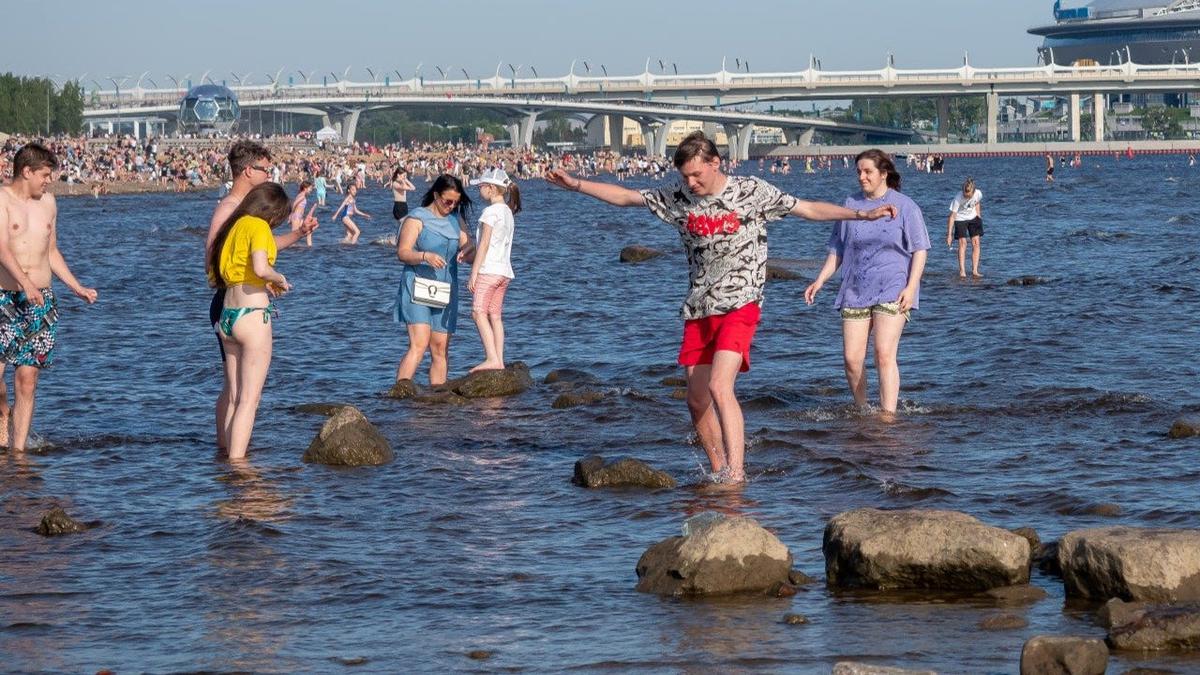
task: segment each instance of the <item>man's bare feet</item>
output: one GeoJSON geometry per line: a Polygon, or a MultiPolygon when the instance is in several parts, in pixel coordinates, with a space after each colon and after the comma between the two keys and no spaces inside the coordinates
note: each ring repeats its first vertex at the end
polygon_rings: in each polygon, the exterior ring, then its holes
{"type": "Polygon", "coordinates": [[[961,279],[965,279],[966,277],[966,276],[965,272],[960,272],[959,278],[961,279]]]}
{"type": "Polygon", "coordinates": [[[504,370],[505,368],[504,364],[499,362],[484,361],[470,369],[469,372],[472,373],[479,371],[492,370],[504,370]]]}
{"type": "Polygon", "coordinates": [[[977,271],[976,271],[972,273],[972,277],[977,278],[982,278],[983,276],[982,274],[977,271]]]}

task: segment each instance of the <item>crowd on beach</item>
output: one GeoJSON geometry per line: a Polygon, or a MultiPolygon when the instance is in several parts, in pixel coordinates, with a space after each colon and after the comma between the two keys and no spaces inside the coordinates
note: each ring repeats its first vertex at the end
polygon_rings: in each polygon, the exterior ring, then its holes
{"type": "MultiPolygon", "coordinates": [[[[109,167],[115,177],[154,173],[157,167],[195,161],[202,176],[221,176],[226,189],[211,217],[205,248],[207,280],[214,290],[207,323],[217,335],[225,378],[215,411],[217,444],[233,462],[245,458],[271,359],[273,303],[292,286],[276,268],[278,252],[310,237],[320,224],[315,208],[327,204],[330,189],[345,193],[331,216],[345,227],[344,245],[358,241],[357,217],[372,217],[357,206],[356,192],[374,181],[391,188],[398,234],[395,246],[400,272],[393,319],[407,328],[408,348],[397,368],[396,381],[412,380],[428,354],[430,385],[447,382],[449,340],[456,330],[460,292],[458,266],[470,267],[466,290],[486,358],[471,371],[505,369],[503,302],[514,275],[511,254],[521,202],[518,181],[536,178],[615,206],[642,207],[677,229],[688,255],[689,289],[681,311],[684,327],[678,362],[687,372],[687,407],[717,482],[744,482],[744,423],[735,392],[737,375],[750,369],[751,345],[760,320],[765,280],[766,224],[790,216],[833,223],[825,263],[804,296],[811,305],[826,282],[841,268],[843,279],[834,303],[842,317],[846,379],[856,406],[867,406],[866,357],[871,341],[879,380],[879,410],[886,419],[896,414],[900,384],[897,355],[903,329],[919,305],[919,290],[930,240],[921,209],[901,191],[901,175],[888,154],[872,149],[853,158],[861,193],[838,204],[797,199],[758,177],[733,175],[711,139],[696,131],[680,144],[671,162],[680,179],[638,191],[621,185],[624,175],[663,176],[668,170],[663,161],[601,152],[585,156],[454,145],[300,147],[284,144],[271,148],[246,138],[232,143],[223,154],[212,147],[174,148],[192,160],[129,140],[99,148],[73,140],[3,146],[14,180],[0,191],[0,350],[17,372],[10,444],[22,450],[29,427],[36,373],[51,361],[57,316],[49,279],[53,273],[88,303],[97,295],[74,279],[54,244],[55,205],[49,187],[58,169],[109,167]],[[407,201],[417,174],[430,185],[412,209],[407,201]],[[592,181],[586,177],[606,172],[619,180],[592,181]],[[284,182],[299,182],[299,193],[289,197],[284,182]]],[[[970,179],[950,205],[946,244],[959,241],[960,274],[965,276],[965,244],[974,244],[973,274],[979,277],[979,239],[982,234],[982,194],[970,179]]]]}

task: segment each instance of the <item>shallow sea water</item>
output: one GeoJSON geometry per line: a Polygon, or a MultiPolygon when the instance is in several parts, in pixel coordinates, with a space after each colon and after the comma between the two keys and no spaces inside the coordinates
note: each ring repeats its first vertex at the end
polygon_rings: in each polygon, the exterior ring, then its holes
{"type": "MultiPolygon", "coordinates": [[[[280,304],[273,365],[246,471],[215,461],[210,416],[220,377],[199,253],[215,194],[60,199],[60,245],[77,276],[100,290],[100,302],[88,308],[60,287],[62,321],[56,366],[43,376],[34,426],[56,449],[21,459],[0,455],[0,669],[25,672],[146,671],[380,672],[454,671],[823,672],[844,658],[951,673],[1015,673],[1023,641],[1036,634],[1104,635],[1088,606],[1065,602],[1060,580],[1033,573],[1050,598],[1021,609],[933,597],[906,600],[830,592],[819,583],[788,599],[671,600],[634,593],[636,561],[646,546],[678,532],[686,516],[711,509],[748,514],[778,534],[806,573],[823,577],[821,534],[828,517],[855,507],[957,509],[1003,527],[1033,526],[1046,541],[1076,528],[1114,524],[1197,527],[1198,441],[1166,439],[1165,432],[1180,411],[1197,411],[1194,313],[1200,295],[1194,202],[1200,176],[1182,157],[1093,158],[1046,186],[1040,159],[949,160],[945,175],[905,174],[905,190],[924,209],[933,243],[921,304],[901,343],[903,419],[890,426],[851,411],[843,379],[833,283],[807,308],[801,281],[770,282],[752,370],[738,381],[747,416],[749,485],[737,495],[699,489],[703,453],[692,445],[685,407],[660,380],[674,374],[687,269],[677,234],[642,210],[612,208],[529,180],[513,253],[517,277],[506,300],[507,354],[528,363],[538,381],[556,367],[588,370],[617,394],[593,406],[553,411],[554,387],[540,384],[522,396],[449,408],[383,399],[406,340],[389,315],[400,270],[391,248],[365,243],[394,232],[386,190],[372,187],[359,201],[372,214],[359,247],[338,246],[341,227],[324,219],[314,248],[281,251],[278,266],[296,287],[280,304]],[[357,404],[393,443],[398,457],[387,467],[349,470],[305,465],[299,459],[323,420],[291,408],[320,400],[357,404]],[[672,473],[686,486],[667,492],[585,491],[569,484],[574,461],[591,453],[638,456],[672,473]],[[984,280],[963,283],[944,241],[947,203],[969,173],[985,194],[984,280]],[[45,540],[31,530],[54,503],[96,526],[84,534],[45,540]],[[616,262],[619,249],[634,242],[665,249],[668,256],[633,267],[616,262]],[[1013,611],[1030,621],[1025,629],[987,633],[976,624],[997,611],[1013,611]],[[1027,274],[1048,278],[1037,286],[1008,286],[1005,280],[1027,274]],[[808,626],[782,624],[789,611],[809,616],[808,626]],[[487,661],[470,660],[472,649],[492,652],[487,661]]],[[[829,225],[790,219],[771,226],[771,256],[812,277],[822,261],[829,225]]],[[[801,198],[839,201],[856,187],[850,171],[764,177],[801,198]]],[[[451,373],[460,373],[483,356],[468,315],[451,344],[451,373]]],[[[1141,665],[1200,672],[1200,661],[1185,657],[1116,655],[1112,673],[1141,665]]]]}

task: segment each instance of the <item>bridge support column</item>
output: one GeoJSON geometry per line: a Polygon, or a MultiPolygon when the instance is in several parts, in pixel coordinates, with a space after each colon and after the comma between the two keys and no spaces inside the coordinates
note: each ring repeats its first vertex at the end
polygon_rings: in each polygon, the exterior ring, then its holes
{"type": "Polygon", "coordinates": [[[623,115],[613,114],[607,116],[608,134],[608,145],[613,152],[620,154],[623,152],[624,142],[624,130],[625,118],[623,115]]]}
{"type": "Polygon", "coordinates": [[[784,134],[787,145],[807,146],[811,145],[815,134],[815,128],[810,128],[804,129],[795,128],[791,129],[784,129],[784,134]]]}
{"type": "Polygon", "coordinates": [[[591,117],[585,125],[586,139],[587,144],[592,147],[602,147],[608,145],[606,130],[607,124],[607,115],[598,114],[591,117]]]}
{"type": "Polygon", "coordinates": [[[1070,138],[1072,142],[1080,143],[1081,137],[1081,115],[1080,94],[1076,93],[1072,93],[1069,97],[1069,118],[1070,138]]]}
{"type": "Polygon", "coordinates": [[[523,111],[518,118],[507,126],[509,133],[512,147],[518,149],[528,149],[532,147],[532,139],[533,133],[538,117],[538,113],[523,111]]]}
{"type": "Polygon", "coordinates": [[[986,119],[987,141],[989,145],[998,143],[999,109],[999,95],[993,92],[986,95],[986,119]]]}
{"type": "Polygon", "coordinates": [[[348,145],[353,144],[355,139],[357,125],[362,111],[361,109],[347,111],[341,115],[339,121],[340,131],[343,142],[348,145]]]}
{"type": "Polygon", "coordinates": [[[949,107],[950,102],[948,97],[939,97],[937,100],[937,129],[938,143],[944,144],[948,142],[950,122],[949,107]]]}
{"type": "Polygon", "coordinates": [[[665,157],[666,139],[670,126],[670,120],[639,120],[642,131],[646,155],[652,157],[665,157]]]}
{"type": "Polygon", "coordinates": [[[1105,118],[1107,106],[1107,96],[1098,92],[1094,93],[1093,104],[1094,140],[1102,143],[1105,139],[1105,118]]]}
{"type": "Polygon", "coordinates": [[[740,162],[748,160],[750,143],[754,128],[754,124],[724,124],[727,138],[727,150],[728,158],[732,161],[740,162]]]}

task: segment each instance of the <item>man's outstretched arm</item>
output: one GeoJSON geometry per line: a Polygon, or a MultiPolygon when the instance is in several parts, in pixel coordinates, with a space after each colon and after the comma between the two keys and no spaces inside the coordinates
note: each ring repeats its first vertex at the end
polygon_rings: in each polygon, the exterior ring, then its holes
{"type": "Polygon", "coordinates": [[[616,206],[644,206],[645,202],[641,194],[634,190],[607,183],[583,180],[573,176],[561,169],[554,169],[546,175],[546,180],[552,184],[565,189],[578,192],[616,206]]]}

